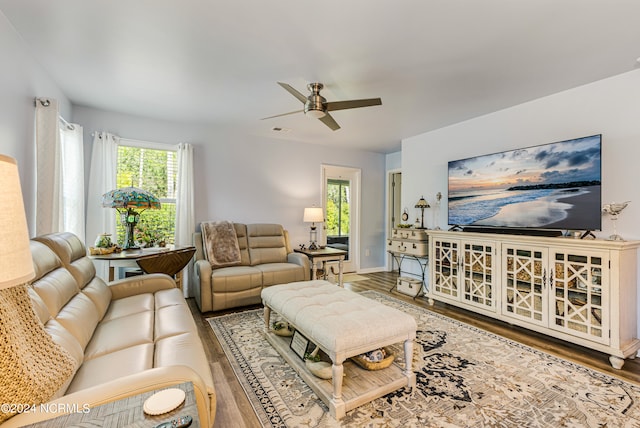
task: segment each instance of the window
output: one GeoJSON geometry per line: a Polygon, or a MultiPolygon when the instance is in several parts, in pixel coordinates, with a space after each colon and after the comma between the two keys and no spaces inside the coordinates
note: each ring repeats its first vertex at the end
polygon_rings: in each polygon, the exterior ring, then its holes
{"type": "MultiPolygon", "coordinates": [[[[173,245],[175,234],[177,165],[177,151],[126,145],[127,141],[122,139],[118,149],[117,173],[116,178],[118,188],[133,186],[148,191],[157,197],[161,203],[161,210],[145,210],[141,215],[135,231],[136,243],[152,246],[162,241],[173,245]]],[[[124,243],[125,229],[117,217],[117,237],[120,244],[124,243]]]]}

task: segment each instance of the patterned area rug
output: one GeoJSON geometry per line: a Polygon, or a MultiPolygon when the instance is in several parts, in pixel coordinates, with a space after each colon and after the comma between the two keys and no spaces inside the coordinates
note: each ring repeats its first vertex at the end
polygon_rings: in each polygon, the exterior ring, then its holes
{"type": "MultiPolygon", "coordinates": [[[[509,340],[374,291],[364,291],[363,295],[415,316],[418,327],[414,358],[418,386],[411,391],[401,389],[351,411],[339,423],[331,418],[325,405],[264,339],[262,310],[255,310],[208,319],[261,422],[266,427],[546,427],[640,427],[640,386],[632,384],[555,357],[509,340]]],[[[396,349],[396,364],[403,364],[399,345],[396,349]]]]}

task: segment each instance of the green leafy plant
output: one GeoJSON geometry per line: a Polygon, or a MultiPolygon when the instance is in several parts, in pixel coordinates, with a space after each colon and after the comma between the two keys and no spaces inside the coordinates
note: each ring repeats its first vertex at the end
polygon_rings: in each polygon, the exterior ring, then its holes
{"type": "Polygon", "coordinates": [[[136,226],[134,233],[134,237],[137,242],[144,243],[146,247],[151,247],[156,245],[156,244],[164,239],[164,235],[163,231],[151,226],[146,222],[142,219],[136,226]]]}

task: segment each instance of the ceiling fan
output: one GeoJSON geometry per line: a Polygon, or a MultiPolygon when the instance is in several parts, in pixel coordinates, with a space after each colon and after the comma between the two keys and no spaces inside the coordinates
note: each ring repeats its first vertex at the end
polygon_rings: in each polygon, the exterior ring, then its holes
{"type": "Polygon", "coordinates": [[[320,94],[320,90],[325,86],[321,83],[309,83],[307,87],[311,94],[307,97],[288,84],[277,82],[277,83],[304,104],[304,109],[268,117],[261,120],[274,118],[296,113],[303,112],[306,116],[318,119],[334,131],[341,128],[328,112],[332,111],[356,108],[381,105],[382,103],[380,98],[375,98],[343,101],[329,102],[320,94]]]}

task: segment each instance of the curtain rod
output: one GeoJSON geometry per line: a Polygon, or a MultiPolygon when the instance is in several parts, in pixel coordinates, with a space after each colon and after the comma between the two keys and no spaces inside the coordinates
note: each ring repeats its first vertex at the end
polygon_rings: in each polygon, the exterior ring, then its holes
{"type": "Polygon", "coordinates": [[[75,126],[66,121],[62,116],[59,116],[59,120],[66,126],[68,130],[75,130],[75,126]]]}
{"type": "MultiPolygon", "coordinates": [[[[51,101],[49,99],[45,98],[35,98],[35,103],[40,102],[40,103],[43,107],[47,107],[51,105],[51,101]]],[[[58,115],[59,120],[66,126],[68,130],[75,130],[75,126],[66,121],[61,115],[58,115]]]]}

